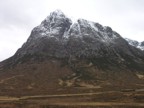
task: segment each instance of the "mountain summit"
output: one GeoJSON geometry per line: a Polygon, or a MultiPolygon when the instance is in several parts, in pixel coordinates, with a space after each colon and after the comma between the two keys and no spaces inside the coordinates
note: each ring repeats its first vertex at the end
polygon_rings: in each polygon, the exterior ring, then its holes
{"type": "Polygon", "coordinates": [[[82,52],[89,48],[87,48],[90,44],[92,45],[93,43],[93,48],[91,48],[89,49],[94,49],[94,44],[98,44],[96,41],[99,41],[99,44],[105,44],[115,43],[115,40],[119,38],[122,39],[119,34],[113,31],[112,30],[110,27],[104,27],[101,25],[97,23],[89,21],[82,19],[78,19],[77,22],[73,23],[72,23],[71,19],[67,18],[61,11],[57,10],[57,11],[52,12],[41,24],[33,29],[31,34],[28,40],[23,46],[17,53],[18,55],[38,53],[47,52],[51,53],[52,54],[48,54],[52,56],[58,56],[52,53],[59,53],[59,56],[69,56],[70,54],[67,49],[66,47],[71,47],[71,45],[67,45],[71,42],[71,39],[77,39],[74,41],[81,40],[77,43],[82,44],[78,47],[85,45],[85,47],[82,52]],[[60,50],[59,52],[60,48],[51,48],[56,50],[58,51],[45,51],[47,50],[51,50],[49,49],[50,47],[48,46],[55,47],[61,47],[61,52],[60,50]],[[46,45],[46,44],[50,44],[50,42],[57,44],[56,46],[52,45],[46,45]]]}
{"type": "Polygon", "coordinates": [[[90,56],[90,57],[94,54],[96,58],[96,56],[100,56],[102,55],[98,53],[103,51],[98,49],[104,49],[109,52],[110,51],[115,47],[122,50],[127,50],[127,52],[123,51],[129,55],[135,56],[136,55],[131,54],[129,47],[127,43],[118,33],[114,31],[109,27],[105,27],[101,25],[98,23],[93,22],[82,19],[78,19],[76,22],[72,23],[71,19],[70,19],[64,15],[64,13],[59,10],[55,10],[57,11],[52,12],[41,24],[33,29],[30,36],[25,44],[17,51],[16,55],[34,54],[45,53],[50,56],[59,57],[57,58],[65,57],[69,57],[70,55],[77,56],[90,56]],[[121,46],[126,46],[126,49],[125,47],[121,46]],[[76,48],[71,48],[74,47],[76,48]],[[123,48],[118,48],[121,47],[123,48]]]}
{"type": "Polygon", "coordinates": [[[83,19],[79,19],[73,23],[64,13],[59,10],[56,10],[49,15],[41,24],[33,29],[26,43],[16,52],[14,56],[0,63],[0,77],[5,83],[0,83],[0,86],[8,90],[15,89],[18,94],[21,90],[25,90],[24,93],[38,93],[47,91],[56,92],[57,89],[63,87],[84,87],[86,88],[90,86],[95,88],[96,87],[104,88],[108,86],[113,87],[117,86],[122,87],[129,87],[136,86],[144,81],[144,52],[128,44],[129,43],[116,32],[111,28],[107,26],[102,26],[101,24],[90,21],[83,19]],[[5,80],[1,78],[11,78],[11,80],[5,80]]]}

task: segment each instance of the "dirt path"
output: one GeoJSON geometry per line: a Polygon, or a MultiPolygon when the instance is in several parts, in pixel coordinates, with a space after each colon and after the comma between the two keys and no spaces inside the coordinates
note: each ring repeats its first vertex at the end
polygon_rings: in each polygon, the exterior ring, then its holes
{"type": "MultiPolygon", "coordinates": [[[[84,96],[90,96],[102,94],[118,93],[121,93],[121,91],[105,91],[107,92],[102,92],[90,93],[86,93],[72,94],[67,94],[53,95],[39,95],[29,96],[15,97],[1,96],[0,97],[0,101],[6,101],[4,100],[10,101],[17,100],[21,100],[36,99],[51,98],[67,97],[71,97],[84,96]]],[[[144,89],[138,89],[134,91],[138,91],[143,92],[144,90],[144,89]]],[[[123,92],[123,94],[127,93],[126,94],[129,92],[123,92]]]]}
{"type": "Polygon", "coordinates": [[[20,99],[16,97],[10,97],[4,96],[0,96],[0,101],[18,101],[20,99]]]}
{"type": "MultiPolygon", "coordinates": [[[[18,98],[21,100],[26,99],[30,99],[43,98],[48,98],[61,97],[70,97],[83,96],[91,96],[100,94],[104,94],[117,93],[121,93],[123,92],[121,91],[106,91],[104,92],[89,93],[85,93],[73,94],[67,94],[53,95],[41,95],[29,96],[25,96],[18,98]]],[[[134,92],[138,91],[143,92],[144,90],[144,89],[137,89],[132,92],[134,92]]],[[[129,90],[124,90],[127,91],[122,93],[126,94],[125,93],[127,94],[129,91],[129,90]]],[[[130,91],[131,92],[131,89],[130,91]]]]}
{"type": "Polygon", "coordinates": [[[65,106],[131,106],[136,107],[134,106],[139,107],[144,107],[144,103],[125,103],[111,102],[73,102],[71,103],[67,102],[69,103],[65,102],[66,103],[61,102],[59,103],[49,104],[52,105],[65,106]]]}
{"type": "Polygon", "coordinates": [[[103,92],[91,93],[87,93],[73,94],[67,94],[53,95],[41,95],[29,96],[25,96],[18,98],[21,100],[26,99],[30,99],[43,98],[48,98],[61,97],[69,97],[82,96],[90,96],[99,94],[108,93],[116,93],[114,92],[118,93],[118,91],[106,91],[108,92],[103,92]]]}
{"type": "MultiPolygon", "coordinates": [[[[68,97],[81,96],[89,96],[101,94],[107,93],[105,94],[114,93],[119,93],[122,91],[105,91],[107,92],[103,92],[91,93],[86,93],[72,94],[67,94],[53,95],[41,95],[27,96],[23,96],[19,98],[15,97],[10,97],[0,96],[0,100],[19,100],[30,99],[43,98],[47,98],[60,97],[68,97]]],[[[137,91],[144,91],[144,89],[136,89],[138,90],[134,90],[137,91]]]]}
{"type": "Polygon", "coordinates": [[[113,93],[116,91],[108,91],[106,92],[102,92],[92,93],[88,93],[74,94],[67,94],[53,95],[39,95],[29,96],[15,97],[1,96],[0,97],[0,101],[5,101],[8,100],[6,101],[20,100],[36,99],[37,99],[41,98],[39,99],[46,98],[50,98],[63,97],[71,97],[84,96],[90,96],[99,94],[108,93],[113,93]]]}
{"type": "Polygon", "coordinates": [[[21,77],[25,75],[17,75],[15,76],[14,76],[4,79],[1,80],[0,83],[4,83],[6,81],[17,78],[17,77],[21,77]]]}

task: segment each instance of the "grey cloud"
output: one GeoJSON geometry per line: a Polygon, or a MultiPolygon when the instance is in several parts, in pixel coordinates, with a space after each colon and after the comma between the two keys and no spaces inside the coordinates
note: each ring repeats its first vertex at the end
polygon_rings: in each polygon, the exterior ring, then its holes
{"type": "Polygon", "coordinates": [[[24,2],[19,2],[23,0],[2,0],[0,4],[0,28],[10,28],[12,26],[23,27],[27,27],[33,25],[34,22],[33,17],[35,16],[30,13],[29,12],[30,7],[29,4],[26,8],[26,4],[30,3],[29,2],[25,2],[25,4],[22,3],[24,2]]]}

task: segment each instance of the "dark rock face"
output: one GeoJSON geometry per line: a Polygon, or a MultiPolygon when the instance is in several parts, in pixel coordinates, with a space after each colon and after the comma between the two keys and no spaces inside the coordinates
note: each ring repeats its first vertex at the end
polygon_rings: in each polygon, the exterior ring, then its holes
{"type": "Polygon", "coordinates": [[[144,40],[142,43],[141,41],[141,46],[143,46],[144,48],[144,40]]]}
{"type": "MultiPolygon", "coordinates": [[[[99,59],[97,63],[95,64],[97,64],[102,60],[106,60],[106,65],[111,67],[114,63],[118,65],[123,65],[119,67],[123,67],[144,70],[141,66],[141,64],[144,64],[144,56],[143,52],[135,48],[130,46],[125,39],[122,38],[119,34],[114,31],[109,27],[105,27],[97,23],[89,21],[82,19],[78,19],[77,22],[76,22],[72,24],[72,21],[68,18],[60,11],[56,11],[52,12],[41,24],[33,29],[31,34],[26,43],[16,52],[15,56],[19,57],[20,58],[24,56],[29,54],[31,55],[35,54],[40,55],[45,55],[50,57],[61,58],[66,58],[68,59],[72,57],[74,58],[81,59],[99,59]],[[133,68],[134,64],[138,64],[135,67],[134,66],[133,68]]],[[[139,44],[136,42],[132,42],[135,46],[139,44]]]]}

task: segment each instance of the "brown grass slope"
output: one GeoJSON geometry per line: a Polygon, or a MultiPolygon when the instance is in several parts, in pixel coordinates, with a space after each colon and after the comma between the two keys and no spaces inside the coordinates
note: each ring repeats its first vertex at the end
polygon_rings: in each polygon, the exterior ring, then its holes
{"type": "Polygon", "coordinates": [[[37,60],[33,58],[25,58],[23,62],[22,60],[16,64],[4,66],[1,66],[0,75],[0,95],[14,95],[18,96],[25,95],[29,95],[50,94],[56,94],[77,93],[82,93],[94,91],[116,90],[129,89],[135,90],[136,89],[143,88],[144,84],[143,75],[139,73],[130,71],[125,69],[126,70],[118,70],[117,68],[109,67],[113,69],[113,70],[108,69],[103,70],[101,69],[96,65],[92,62],[87,60],[81,60],[71,61],[71,63],[70,63],[64,59],[47,58],[41,60],[37,58],[37,60]]]}

